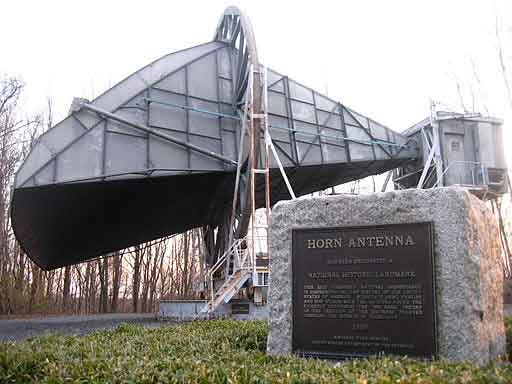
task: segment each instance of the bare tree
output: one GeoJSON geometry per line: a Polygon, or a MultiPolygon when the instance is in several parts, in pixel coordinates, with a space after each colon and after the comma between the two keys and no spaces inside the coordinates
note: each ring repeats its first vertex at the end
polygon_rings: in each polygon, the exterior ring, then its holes
{"type": "Polygon", "coordinates": [[[137,245],[132,253],[133,257],[133,263],[132,294],[133,312],[137,312],[139,308],[139,303],[140,281],[140,277],[142,256],[141,247],[137,245]]]}
{"type": "Polygon", "coordinates": [[[112,288],[111,293],[112,291],[111,302],[111,312],[118,312],[119,300],[119,293],[121,285],[122,269],[123,254],[120,252],[116,252],[112,258],[112,288]]]}
{"type": "Polygon", "coordinates": [[[508,68],[508,63],[505,57],[503,43],[501,33],[501,27],[498,16],[498,13],[495,9],[495,35],[497,47],[498,62],[503,79],[503,82],[508,99],[508,103],[512,109],[512,93],[511,82],[509,76],[508,68]]]}
{"type": "Polygon", "coordinates": [[[73,267],[67,266],[64,269],[64,275],[62,299],[62,307],[64,312],[70,311],[69,310],[70,293],[71,281],[71,268],[73,267]]]}
{"type": "Polygon", "coordinates": [[[109,256],[105,256],[97,260],[98,269],[99,275],[100,286],[99,303],[99,312],[104,313],[108,313],[108,290],[109,262],[108,264],[109,256]]]}

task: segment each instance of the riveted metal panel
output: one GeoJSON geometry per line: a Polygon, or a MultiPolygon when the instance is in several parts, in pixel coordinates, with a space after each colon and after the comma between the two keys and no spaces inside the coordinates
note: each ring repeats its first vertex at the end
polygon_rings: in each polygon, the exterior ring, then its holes
{"type": "MultiPolygon", "coordinates": [[[[224,166],[222,162],[218,160],[212,159],[202,154],[191,152],[191,168],[204,169],[214,169],[223,170],[224,166]]],[[[221,153],[221,145],[219,140],[214,140],[207,138],[190,135],[190,141],[191,143],[202,147],[216,153],[221,153]]]]}
{"type": "Polygon", "coordinates": [[[52,183],[54,181],[55,171],[55,160],[54,160],[50,162],[47,165],[37,173],[34,178],[35,185],[43,185],[52,183]]]}
{"type": "Polygon", "coordinates": [[[217,75],[215,61],[215,54],[210,54],[197,61],[193,62],[188,68],[188,95],[200,97],[216,101],[217,99],[217,75]]]}
{"type": "Polygon", "coordinates": [[[269,107],[269,111],[270,113],[286,117],[288,115],[287,108],[287,103],[286,98],[283,94],[272,92],[268,92],[269,107]]]}
{"type": "MultiPolygon", "coordinates": [[[[194,111],[190,111],[189,115],[190,129],[190,133],[197,133],[216,138],[220,137],[218,122],[219,117],[214,115],[194,111]]],[[[214,112],[219,112],[217,103],[191,98],[189,99],[190,106],[202,110],[214,112]]]]}
{"type": "Polygon", "coordinates": [[[328,112],[320,110],[317,112],[319,124],[322,126],[333,128],[337,130],[337,131],[341,131],[342,127],[342,122],[339,116],[333,111],[332,110],[328,112]]]}
{"type": "MultiPolygon", "coordinates": [[[[188,158],[188,150],[182,146],[165,141],[157,137],[150,137],[150,167],[158,169],[180,169],[187,170],[189,169],[188,158]]],[[[172,133],[177,138],[186,141],[186,133],[172,133]]]]}
{"type": "Polygon", "coordinates": [[[153,99],[155,99],[163,103],[169,103],[169,105],[162,104],[154,102],[150,102],[149,115],[149,125],[151,126],[170,129],[185,132],[187,129],[187,112],[183,109],[170,104],[179,105],[186,105],[186,97],[182,95],[173,94],[165,92],[153,90],[151,95],[153,99]]]}
{"type": "Polygon", "coordinates": [[[98,126],[88,131],[86,135],[82,136],[77,142],[59,155],[57,161],[57,175],[56,182],[57,182],[101,176],[102,172],[103,140],[103,133],[104,127],[101,125],[98,126]]]}
{"type": "MultiPolygon", "coordinates": [[[[331,111],[332,109],[336,107],[337,103],[330,99],[315,92],[315,101],[317,108],[326,111],[331,111]]],[[[335,113],[339,113],[337,110],[335,113]]]]}
{"type": "Polygon", "coordinates": [[[292,98],[310,103],[313,103],[313,95],[311,89],[305,87],[298,83],[294,81],[289,81],[290,95],[292,98]]]}
{"type": "Polygon", "coordinates": [[[313,105],[293,100],[291,101],[292,111],[294,119],[302,120],[306,122],[312,123],[316,123],[315,116],[315,109],[313,105]]]}
{"type": "Polygon", "coordinates": [[[106,138],[107,143],[106,150],[106,173],[111,174],[135,172],[146,169],[147,146],[146,143],[146,138],[142,138],[112,133],[107,133],[106,138]]]}
{"type": "Polygon", "coordinates": [[[177,93],[184,94],[186,93],[186,88],[185,69],[182,69],[156,83],[154,87],[155,88],[177,93]]]}

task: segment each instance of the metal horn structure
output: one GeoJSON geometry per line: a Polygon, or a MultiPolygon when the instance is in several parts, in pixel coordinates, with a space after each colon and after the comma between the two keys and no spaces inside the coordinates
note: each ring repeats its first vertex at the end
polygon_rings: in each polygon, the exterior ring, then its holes
{"type": "Polygon", "coordinates": [[[280,175],[279,163],[283,167],[297,196],[393,169],[416,159],[419,155],[415,142],[334,100],[259,63],[254,36],[249,20],[237,8],[228,7],[221,17],[213,41],[166,55],[135,72],[90,102],[85,100],[74,103],[70,115],[40,136],[16,174],[12,195],[11,220],[15,234],[25,252],[44,270],[78,263],[124,248],[198,227],[205,228],[207,249],[206,262],[212,266],[234,238],[242,238],[247,231],[252,209],[265,206],[264,176],[259,174],[251,185],[252,169],[261,168],[264,155],[262,113],[277,157],[269,159],[270,203],[289,198],[288,187],[280,175]],[[263,112],[262,94],[264,88],[268,105],[263,112]],[[251,198],[250,190],[254,190],[254,205],[251,198]]]}

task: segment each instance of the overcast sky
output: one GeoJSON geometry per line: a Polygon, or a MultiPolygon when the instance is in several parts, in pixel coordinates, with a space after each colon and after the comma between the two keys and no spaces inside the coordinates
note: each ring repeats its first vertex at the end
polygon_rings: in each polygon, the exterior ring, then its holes
{"type": "MultiPolygon", "coordinates": [[[[478,109],[485,113],[484,104],[493,115],[510,120],[498,67],[494,29],[495,8],[501,24],[512,28],[512,0],[438,0],[268,1],[263,0],[243,1],[169,1],[51,1],[3,0],[0,9],[0,73],[21,76],[27,84],[26,106],[31,110],[43,109],[47,95],[53,98],[58,120],[64,117],[74,96],[92,98],[133,72],[162,55],[211,40],[219,17],[225,7],[231,4],[240,6],[252,20],[261,60],[266,65],[330,96],[396,130],[400,131],[429,115],[429,99],[439,100],[452,108],[460,107],[455,78],[459,78],[468,106],[472,105],[469,89],[473,87],[478,109]],[[471,59],[475,64],[482,86],[475,80],[471,59]]],[[[512,34],[512,29],[503,29],[504,39],[512,34]]],[[[512,141],[508,124],[506,141],[512,141]]]]}

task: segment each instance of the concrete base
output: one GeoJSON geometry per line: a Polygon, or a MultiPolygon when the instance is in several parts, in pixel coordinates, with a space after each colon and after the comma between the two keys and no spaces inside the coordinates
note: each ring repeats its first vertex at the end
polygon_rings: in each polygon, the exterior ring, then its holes
{"type": "Polygon", "coordinates": [[[277,203],[272,212],[269,304],[270,308],[269,333],[267,351],[272,354],[292,354],[292,228],[360,226],[425,222],[432,222],[434,235],[435,277],[438,319],[437,334],[439,357],[456,361],[470,360],[482,365],[505,353],[505,333],[503,321],[503,276],[500,257],[501,251],[496,220],[487,205],[464,190],[457,188],[442,188],[431,190],[411,190],[355,196],[337,196],[303,199],[277,203]]]}
{"type": "MultiPolygon", "coordinates": [[[[206,305],[207,301],[201,300],[162,300],[159,304],[159,308],[158,317],[163,320],[185,321],[196,320],[202,308],[206,305]]],[[[258,306],[251,302],[249,302],[249,314],[232,314],[231,303],[220,305],[216,310],[213,317],[218,318],[226,318],[240,320],[267,320],[269,316],[269,310],[268,305],[264,305],[258,306]]]]}

